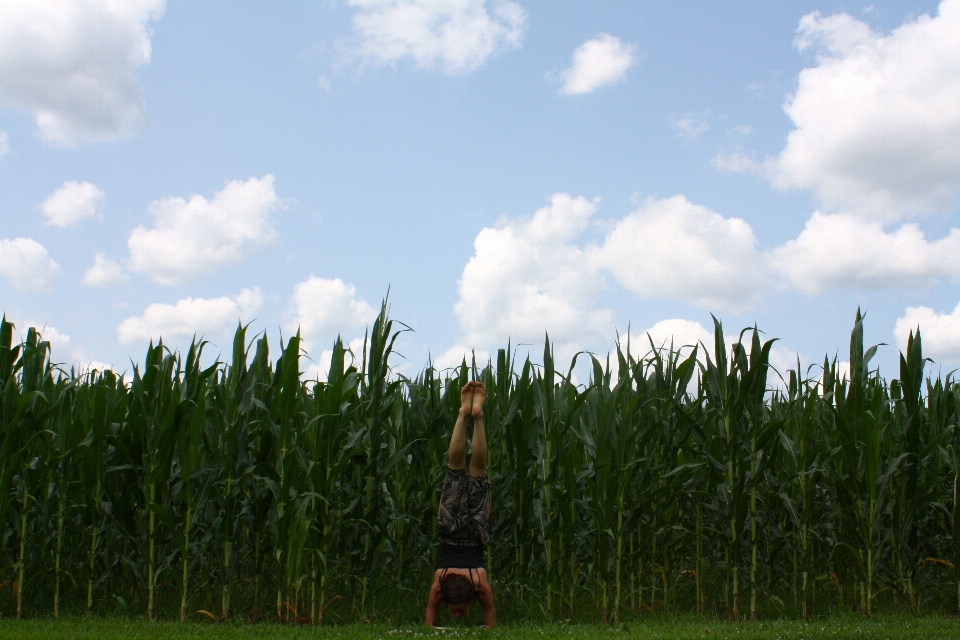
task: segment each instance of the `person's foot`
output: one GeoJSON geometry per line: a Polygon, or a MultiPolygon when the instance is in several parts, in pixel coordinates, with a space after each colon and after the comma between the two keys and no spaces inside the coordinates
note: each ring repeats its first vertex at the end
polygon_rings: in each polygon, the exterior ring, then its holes
{"type": "Polygon", "coordinates": [[[473,400],[474,396],[474,387],[475,383],[471,381],[462,387],[461,392],[461,412],[465,415],[471,415],[472,413],[473,400]]]}
{"type": "Polygon", "coordinates": [[[473,390],[472,409],[472,416],[478,416],[482,415],[482,410],[486,395],[486,391],[484,385],[477,381],[473,390]]]}

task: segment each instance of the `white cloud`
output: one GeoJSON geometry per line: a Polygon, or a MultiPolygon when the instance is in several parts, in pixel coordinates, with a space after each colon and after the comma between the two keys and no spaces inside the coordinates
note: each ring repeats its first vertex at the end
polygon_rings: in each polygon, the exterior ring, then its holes
{"type": "Polygon", "coordinates": [[[32,322],[28,322],[23,324],[24,329],[35,328],[40,335],[41,340],[49,342],[54,361],[58,361],[64,352],[72,347],[70,343],[70,336],[62,333],[55,328],[44,323],[32,322]]]}
{"type": "Polygon", "coordinates": [[[94,264],[85,271],[82,282],[85,286],[98,287],[110,287],[124,285],[129,281],[129,278],[118,263],[108,258],[102,253],[97,253],[94,260],[94,264]]]}
{"type": "Polygon", "coordinates": [[[39,333],[40,339],[50,343],[50,354],[52,362],[58,364],[62,370],[68,372],[72,369],[79,375],[85,375],[90,373],[94,370],[101,371],[108,369],[113,369],[112,365],[91,359],[84,349],[72,343],[70,336],[43,322],[28,321],[14,323],[19,331],[21,341],[25,340],[28,329],[32,327],[39,333]]]}
{"type": "Polygon", "coordinates": [[[550,205],[537,210],[531,220],[507,221],[497,228],[483,228],[474,241],[475,254],[464,267],[459,285],[459,299],[454,308],[464,335],[460,352],[491,347],[505,347],[508,341],[541,344],[546,330],[558,348],[558,357],[571,349],[578,349],[614,332],[611,310],[593,308],[597,292],[603,285],[602,277],[590,268],[585,252],[575,244],[597,209],[597,201],[556,193],[550,200],[550,205]]]}
{"type": "Polygon", "coordinates": [[[331,346],[339,335],[354,355],[347,354],[345,366],[349,366],[351,361],[361,362],[363,355],[363,333],[376,318],[377,310],[363,299],[358,297],[355,286],[337,278],[329,279],[312,276],[296,285],[290,301],[291,320],[285,326],[291,335],[299,329],[301,336],[301,344],[309,359],[304,361],[303,379],[326,381],[332,358],[331,346]]]}
{"type": "Polygon", "coordinates": [[[0,240],[0,276],[8,279],[16,291],[26,291],[47,292],[52,290],[55,286],[60,270],[56,262],[51,259],[47,251],[43,246],[32,239],[19,237],[19,238],[0,240]]]}
{"type": "MultiPolygon", "coordinates": [[[[483,349],[474,349],[458,344],[451,347],[433,359],[432,363],[434,368],[439,371],[442,371],[460,366],[465,361],[470,366],[475,359],[478,366],[483,368],[490,359],[490,352],[483,349]]],[[[499,348],[505,348],[507,344],[503,344],[499,348]]]]}
{"type": "MultiPolygon", "coordinates": [[[[309,359],[301,359],[300,366],[304,368],[301,374],[301,378],[306,381],[326,381],[330,371],[333,353],[332,349],[323,349],[318,357],[311,356],[309,350],[307,352],[309,359]]],[[[349,351],[345,354],[344,363],[344,369],[352,365],[359,368],[362,364],[364,340],[361,336],[344,343],[344,347],[349,351]]],[[[391,369],[395,369],[395,365],[391,365],[391,369]]]]}
{"type": "MultiPolygon", "coordinates": [[[[789,381],[789,370],[795,370],[799,365],[801,379],[806,379],[808,375],[808,369],[811,362],[805,355],[776,342],[771,349],[769,355],[769,363],[772,368],[767,375],[767,387],[785,390],[789,381]]],[[[765,341],[768,337],[761,335],[761,341],[765,341]]],[[[816,370],[810,370],[809,374],[814,375],[816,370]]]]}
{"type": "Polygon", "coordinates": [[[892,287],[913,287],[931,285],[940,277],[960,278],[960,229],[955,228],[943,238],[930,243],[916,224],[905,224],[892,233],[887,233],[880,224],[841,214],[827,215],[815,212],[800,235],[772,251],[774,267],[797,288],[811,295],[835,288],[854,287],[873,289],[892,287]]]}
{"type": "Polygon", "coordinates": [[[151,50],[149,22],[161,18],[165,0],[46,0],[6,0],[0,3],[0,105],[18,108],[32,113],[42,138],[61,145],[69,145],[82,140],[102,140],[130,134],[144,121],[145,113],[142,89],[135,75],[136,70],[150,60],[151,50]]]}
{"type": "Polygon", "coordinates": [[[262,307],[263,295],[258,288],[243,289],[238,296],[207,299],[201,298],[188,298],[179,300],[175,305],[157,303],[149,305],[141,316],[131,316],[120,323],[116,329],[119,341],[126,345],[142,343],[161,338],[168,344],[175,344],[177,340],[189,340],[193,335],[207,339],[228,338],[238,323],[251,320],[251,316],[262,307]]]}
{"type": "Polygon", "coordinates": [[[896,320],[893,333],[901,350],[905,350],[909,332],[920,329],[924,356],[931,358],[938,362],[960,363],[960,303],[951,313],[939,313],[928,307],[907,307],[904,315],[896,320]]]}
{"type": "Polygon", "coordinates": [[[353,54],[374,65],[388,65],[410,58],[419,69],[438,69],[450,75],[466,73],[479,67],[490,57],[500,51],[520,47],[526,27],[526,13],[518,3],[500,0],[488,3],[484,0],[349,0],[358,10],[352,21],[357,41],[350,45],[353,54]]]}
{"type": "Polygon", "coordinates": [[[682,194],[665,199],[649,199],[637,210],[619,221],[600,247],[594,248],[591,256],[594,264],[611,272],[621,285],[643,298],[655,296],[684,299],[712,309],[739,312],[757,303],[766,288],[766,256],[756,250],[756,239],[750,225],[740,218],[725,218],[705,207],[691,203],[682,194]]]}
{"type": "Polygon", "coordinates": [[[767,168],[776,187],[813,189],[826,207],[889,221],[910,213],[951,208],[960,189],[960,36],[960,0],[943,0],[936,18],[925,15],[907,22],[888,35],[879,34],[849,15],[841,14],[825,17],[815,12],[802,17],[795,44],[800,51],[813,50],[817,55],[817,65],[800,72],[797,90],[784,107],[795,126],[778,158],[770,161],[767,168]]]}
{"type": "Polygon", "coordinates": [[[9,134],[4,130],[0,130],[0,160],[10,152],[9,140],[9,134]]]}
{"type": "Polygon", "coordinates": [[[730,153],[719,153],[711,159],[710,164],[715,170],[736,173],[749,173],[758,174],[762,172],[761,165],[751,157],[742,152],[734,152],[730,153]]]}
{"type": "Polygon", "coordinates": [[[316,353],[322,348],[330,346],[338,335],[343,336],[344,340],[351,340],[350,336],[362,332],[376,317],[378,311],[358,296],[354,284],[344,283],[340,278],[328,279],[312,276],[296,285],[290,302],[292,318],[287,324],[288,331],[292,333],[299,329],[304,348],[308,353],[316,353]]]}
{"type": "Polygon", "coordinates": [[[655,348],[669,350],[672,344],[675,351],[679,351],[685,354],[689,352],[691,348],[702,343],[712,355],[713,334],[702,326],[699,322],[683,319],[667,319],[658,322],[644,332],[640,341],[635,342],[631,349],[641,355],[649,351],[651,339],[655,348]]]}
{"type": "Polygon", "coordinates": [[[45,224],[63,228],[67,227],[87,218],[96,217],[104,195],[103,191],[90,182],[83,182],[67,181],[47,198],[40,207],[47,220],[45,224]]]}
{"type": "Polygon", "coordinates": [[[709,129],[708,123],[695,117],[691,113],[681,117],[674,117],[670,119],[671,124],[677,131],[678,136],[688,142],[692,142],[709,129]]]}
{"type": "Polygon", "coordinates": [[[627,70],[634,64],[636,46],[622,43],[617,37],[602,32],[595,37],[584,42],[574,50],[570,67],[561,72],[561,78],[564,83],[560,90],[561,93],[570,95],[589,93],[603,86],[621,81],[626,77],[627,70]]]}
{"type": "Polygon", "coordinates": [[[149,209],[156,222],[156,227],[150,230],[139,225],[128,238],[131,264],[134,270],[148,275],[156,282],[167,285],[181,284],[201,275],[243,260],[247,255],[276,241],[279,236],[270,223],[271,214],[282,205],[274,190],[272,174],[260,178],[251,178],[245,182],[236,180],[227,182],[223,190],[216,193],[211,201],[197,194],[187,200],[172,197],[152,202],[149,209]]]}
{"type": "MultiPolygon", "coordinates": [[[[645,331],[642,340],[632,339],[631,351],[637,359],[648,355],[650,351],[649,335],[657,349],[669,350],[672,344],[675,351],[680,353],[682,357],[688,357],[694,346],[698,346],[697,361],[702,365],[706,365],[708,356],[716,363],[715,345],[713,329],[709,330],[698,322],[684,319],[668,319],[659,322],[645,331]]],[[[799,357],[803,367],[808,359],[792,350],[775,343],[769,352],[769,364],[778,372],[767,370],[767,388],[784,388],[785,384],[777,372],[783,374],[786,380],[786,370],[797,367],[797,358],[799,357]]],[[[740,337],[739,330],[735,333],[726,328],[724,335],[728,358],[732,353],[734,344],[740,337]]],[[[700,372],[698,368],[694,373],[687,388],[688,393],[696,395],[700,372]]],[[[748,355],[752,351],[751,333],[746,331],[743,335],[743,345],[748,355]]],[[[760,338],[762,342],[770,338],[761,334],[760,338]]]]}
{"type": "Polygon", "coordinates": [[[76,372],[81,376],[93,374],[95,372],[102,372],[108,370],[113,371],[114,369],[113,365],[95,360],[88,360],[76,364],[76,372]]]}

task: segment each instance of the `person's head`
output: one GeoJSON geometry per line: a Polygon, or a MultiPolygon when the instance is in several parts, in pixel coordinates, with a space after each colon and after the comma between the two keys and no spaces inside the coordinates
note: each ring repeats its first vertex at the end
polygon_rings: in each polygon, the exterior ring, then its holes
{"type": "Polygon", "coordinates": [[[454,574],[445,576],[440,585],[444,601],[447,605],[448,610],[455,618],[460,619],[468,613],[472,603],[475,598],[475,590],[472,581],[461,575],[454,574]]]}

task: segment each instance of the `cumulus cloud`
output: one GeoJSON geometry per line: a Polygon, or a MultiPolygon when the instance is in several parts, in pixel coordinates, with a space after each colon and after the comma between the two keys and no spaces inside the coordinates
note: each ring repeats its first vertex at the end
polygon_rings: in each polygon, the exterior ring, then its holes
{"type": "MultiPolygon", "coordinates": [[[[684,357],[688,357],[694,346],[698,346],[697,360],[702,365],[706,365],[708,355],[715,363],[716,359],[714,336],[712,326],[709,330],[698,322],[680,318],[661,320],[644,332],[641,340],[637,340],[636,336],[632,337],[631,350],[635,358],[642,358],[650,354],[650,339],[656,349],[669,350],[671,346],[684,357]]],[[[772,369],[767,372],[766,383],[768,388],[784,389],[787,377],[787,370],[796,368],[799,360],[802,372],[805,373],[809,360],[803,355],[776,342],[769,352],[769,363],[772,369]]],[[[740,337],[739,330],[735,332],[726,327],[724,335],[729,357],[733,350],[733,346],[740,337]]],[[[700,373],[699,369],[694,373],[687,390],[690,394],[696,394],[700,373]]],[[[744,346],[748,355],[751,351],[751,332],[743,333],[744,346]]],[[[760,338],[763,343],[770,338],[761,333],[760,338]]]]}
{"type": "Polygon", "coordinates": [[[732,152],[730,153],[720,153],[713,157],[710,161],[711,166],[718,171],[724,171],[732,173],[751,173],[758,174],[762,173],[762,166],[754,159],[750,156],[742,152],[732,152]]]}
{"type": "Polygon", "coordinates": [[[560,350],[579,347],[601,337],[611,337],[613,326],[611,310],[595,309],[593,303],[604,281],[589,265],[586,254],[576,243],[597,210],[597,202],[564,194],[554,194],[550,200],[550,204],[536,211],[531,219],[508,221],[496,228],[483,228],[474,241],[475,253],[464,268],[459,285],[459,299],[454,308],[464,334],[463,349],[507,346],[507,341],[541,343],[546,330],[560,350]]]}
{"type": "Polygon", "coordinates": [[[668,298],[681,298],[712,309],[739,312],[757,303],[766,287],[766,256],[756,249],[756,238],[749,224],[738,218],[725,218],[708,208],[690,203],[682,194],[664,199],[648,199],[639,209],[618,221],[601,246],[591,250],[592,263],[612,273],[620,284],[642,298],[657,296],[668,298]]]}
{"type": "Polygon", "coordinates": [[[9,134],[4,130],[0,130],[0,160],[10,152],[9,140],[9,134]]]}
{"type": "Polygon", "coordinates": [[[263,296],[258,288],[242,290],[236,297],[205,298],[188,298],[179,300],[175,305],[157,303],[149,305],[140,316],[131,316],[120,323],[116,329],[119,341],[126,345],[145,343],[151,340],[156,342],[162,337],[167,344],[173,344],[178,340],[187,340],[196,335],[207,339],[228,338],[238,323],[248,321],[262,306],[263,296]]]}
{"type": "Polygon", "coordinates": [[[227,182],[223,190],[214,194],[212,201],[196,194],[188,200],[172,197],[152,202],[149,208],[157,226],[150,229],[140,226],[133,230],[128,240],[131,264],[134,270],[148,275],[156,282],[167,285],[181,284],[198,276],[241,261],[252,252],[262,249],[278,239],[278,234],[270,223],[271,214],[283,204],[274,191],[272,174],[260,178],[251,178],[245,182],[236,180],[227,182]]]}
{"type": "MultiPolygon", "coordinates": [[[[557,193],[529,219],[507,219],[478,233],[474,243],[475,253],[464,268],[459,285],[459,299],[454,308],[462,333],[458,343],[437,357],[437,365],[454,366],[475,350],[482,360],[494,349],[517,343],[541,344],[546,331],[563,360],[577,351],[611,343],[615,326],[612,311],[597,304],[598,294],[606,288],[608,275],[638,296],[679,298],[718,310],[740,311],[758,302],[767,284],[765,273],[768,257],[755,249],[756,241],[752,229],[742,220],[724,217],[704,207],[692,204],[683,195],[661,200],[650,199],[637,210],[618,220],[600,221],[596,224],[611,229],[601,244],[589,243],[585,238],[597,211],[599,201],[557,193]]],[[[651,335],[658,341],[674,336],[681,341],[677,346],[694,343],[706,334],[698,323],[675,319],[651,327],[651,335]]],[[[633,345],[646,352],[646,338],[634,338],[633,345]]]]}
{"type": "Polygon", "coordinates": [[[825,17],[815,12],[801,18],[795,43],[798,50],[816,52],[816,65],[800,72],[797,89],[783,107],[795,126],[779,156],[768,163],[769,176],[777,187],[813,189],[825,207],[889,221],[906,214],[951,208],[960,189],[960,37],[960,0],[943,0],[935,17],[924,15],[907,22],[886,36],[875,32],[870,27],[845,13],[825,17]]]}
{"type": "MultiPolygon", "coordinates": [[[[309,350],[305,349],[309,359],[301,359],[300,366],[304,369],[301,373],[301,378],[306,381],[327,381],[331,366],[333,353],[332,349],[323,349],[318,356],[312,355],[309,350]]],[[[344,370],[352,365],[360,368],[363,356],[364,338],[357,337],[349,341],[345,341],[344,346],[347,351],[344,360],[344,370]]]]}
{"type": "Polygon", "coordinates": [[[6,0],[0,3],[0,106],[15,107],[32,113],[42,138],[57,144],[70,145],[83,140],[102,140],[130,134],[144,122],[145,112],[142,89],[135,75],[136,70],[149,62],[151,53],[149,22],[161,18],[165,0],[53,0],[42,2],[31,0],[6,0]]]}
{"type": "Polygon", "coordinates": [[[570,67],[561,72],[563,83],[560,93],[570,95],[589,93],[603,86],[615,83],[624,79],[629,68],[634,64],[636,47],[630,44],[624,44],[617,37],[601,32],[595,37],[584,42],[574,50],[570,67]]]}
{"type": "Polygon", "coordinates": [[[663,320],[658,322],[643,332],[643,338],[634,349],[641,354],[650,350],[650,340],[656,349],[670,349],[671,344],[675,350],[686,354],[694,347],[702,343],[712,354],[713,334],[702,326],[699,322],[677,318],[663,320]]]}
{"type": "Polygon", "coordinates": [[[903,316],[897,319],[893,333],[901,350],[905,350],[908,336],[911,331],[920,330],[924,355],[940,362],[960,363],[960,304],[950,313],[940,313],[929,307],[907,307],[903,316]]]}
{"type": "Polygon", "coordinates": [[[671,118],[671,124],[677,132],[677,135],[688,142],[692,142],[709,129],[708,123],[690,114],[684,116],[671,118]]]}
{"type": "Polygon", "coordinates": [[[419,69],[437,69],[451,75],[467,73],[483,65],[487,59],[501,51],[520,47],[526,28],[526,13],[518,3],[501,0],[490,2],[483,0],[350,0],[350,4],[359,10],[352,19],[356,40],[348,45],[352,54],[373,65],[394,64],[404,59],[411,59],[419,69]]]}
{"type": "Polygon", "coordinates": [[[94,264],[85,271],[82,282],[85,286],[96,287],[110,287],[123,285],[128,283],[129,278],[119,264],[108,258],[102,253],[96,253],[94,260],[94,264]]]}
{"type": "Polygon", "coordinates": [[[28,329],[35,328],[41,339],[50,343],[50,350],[51,360],[66,372],[72,369],[79,375],[87,375],[95,371],[112,370],[113,366],[90,358],[85,349],[73,343],[70,336],[60,331],[47,323],[28,320],[27,322],[14,322],[19,332],[21,341],[25,340],[28,329]]]}
{"type": "Polygon", "coordinates": [[[881,224],[842,214],[828,215],[815,212],[800,235],[772,251],[774,267],[797,288],[811,295],[838,288],[853,287],[876,289],[891,287],[914,287],[934,284],[941,277],[960,278],[960,229],[953,228],[945,238],[930,242],[916,224],[905,224],[892,233],[885,232],[881,224]]]}
{"type": "Polygon", "coordinates": [[[54,288],[60,272],[59,266],[49,255],[44,246],[29,238],[0,239],[0,275],[10,281],[16,291],[50,292],[54,288]]]}
{"type": "MultiPolygon", "coordinates": [[[[432,359],[433,366],[436,370],[441,371],[454,368],[460,366],[464,361],[470,366],[475,360],[478,366],[482,367],[490,360],[491,356],[490,351],[483,349],[474,349],[460,344],[456,344],[432,359]]],[[[507,344],[503,344],[500,348],[505,348],[507,344]]]]}
{"type": "Polygon", "coordinates": [[[329,346],[339,334],[347,340],[351,339],[351,334],[361,333],[376,318],[377,312],[371,305],[357,296],[356,288],[353,284],[345,283],[339,278],[327,279],[311,275],[308,279],[295,285],[291,303],[292,320],[286,325],[291,333],[299,328],[305,349],[309,352],[318,348],[329,346]]]}
{"type": "Polygon", "coordinates": [[[97,216],[104,195],[103,191],[90,182],[83,182],[67,181],[47,198],[41,206],[41,210],[46,218],[46,224],[61,228],[65,228],[85,219],[97,216]]]}
{"type": "MultiPolygon", "coordinates": [[[[290,320],[286,326],[290,334],[300,331],[302,348],[310,359],[306,362],[303,377],[308,380],[327,380],[332,357],[331,345],[339,335],[353,354],[353,360],[360,361],[363,353],[363,334],[376,318],[377,309],[358,296],[355,286],[338,278],[328,279],[311,275],[308,279],[295,285],[293,294],[290,300],[290,320]]],[[[346,365],[352,360],[348,354],[346,365]]]]}

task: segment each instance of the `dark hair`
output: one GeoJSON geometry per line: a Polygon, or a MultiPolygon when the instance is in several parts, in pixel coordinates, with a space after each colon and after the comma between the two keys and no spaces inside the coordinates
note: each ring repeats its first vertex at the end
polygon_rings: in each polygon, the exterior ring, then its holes
{"type": "Polygon", "coordinates": [[[475,598],[475,590],[472,581],[465,577],[457,574],[451,574],[443,577],[440,582],[440,586],[443,596],[444,601],[448,604],[453,605],[471,605],[475,598]]]}

